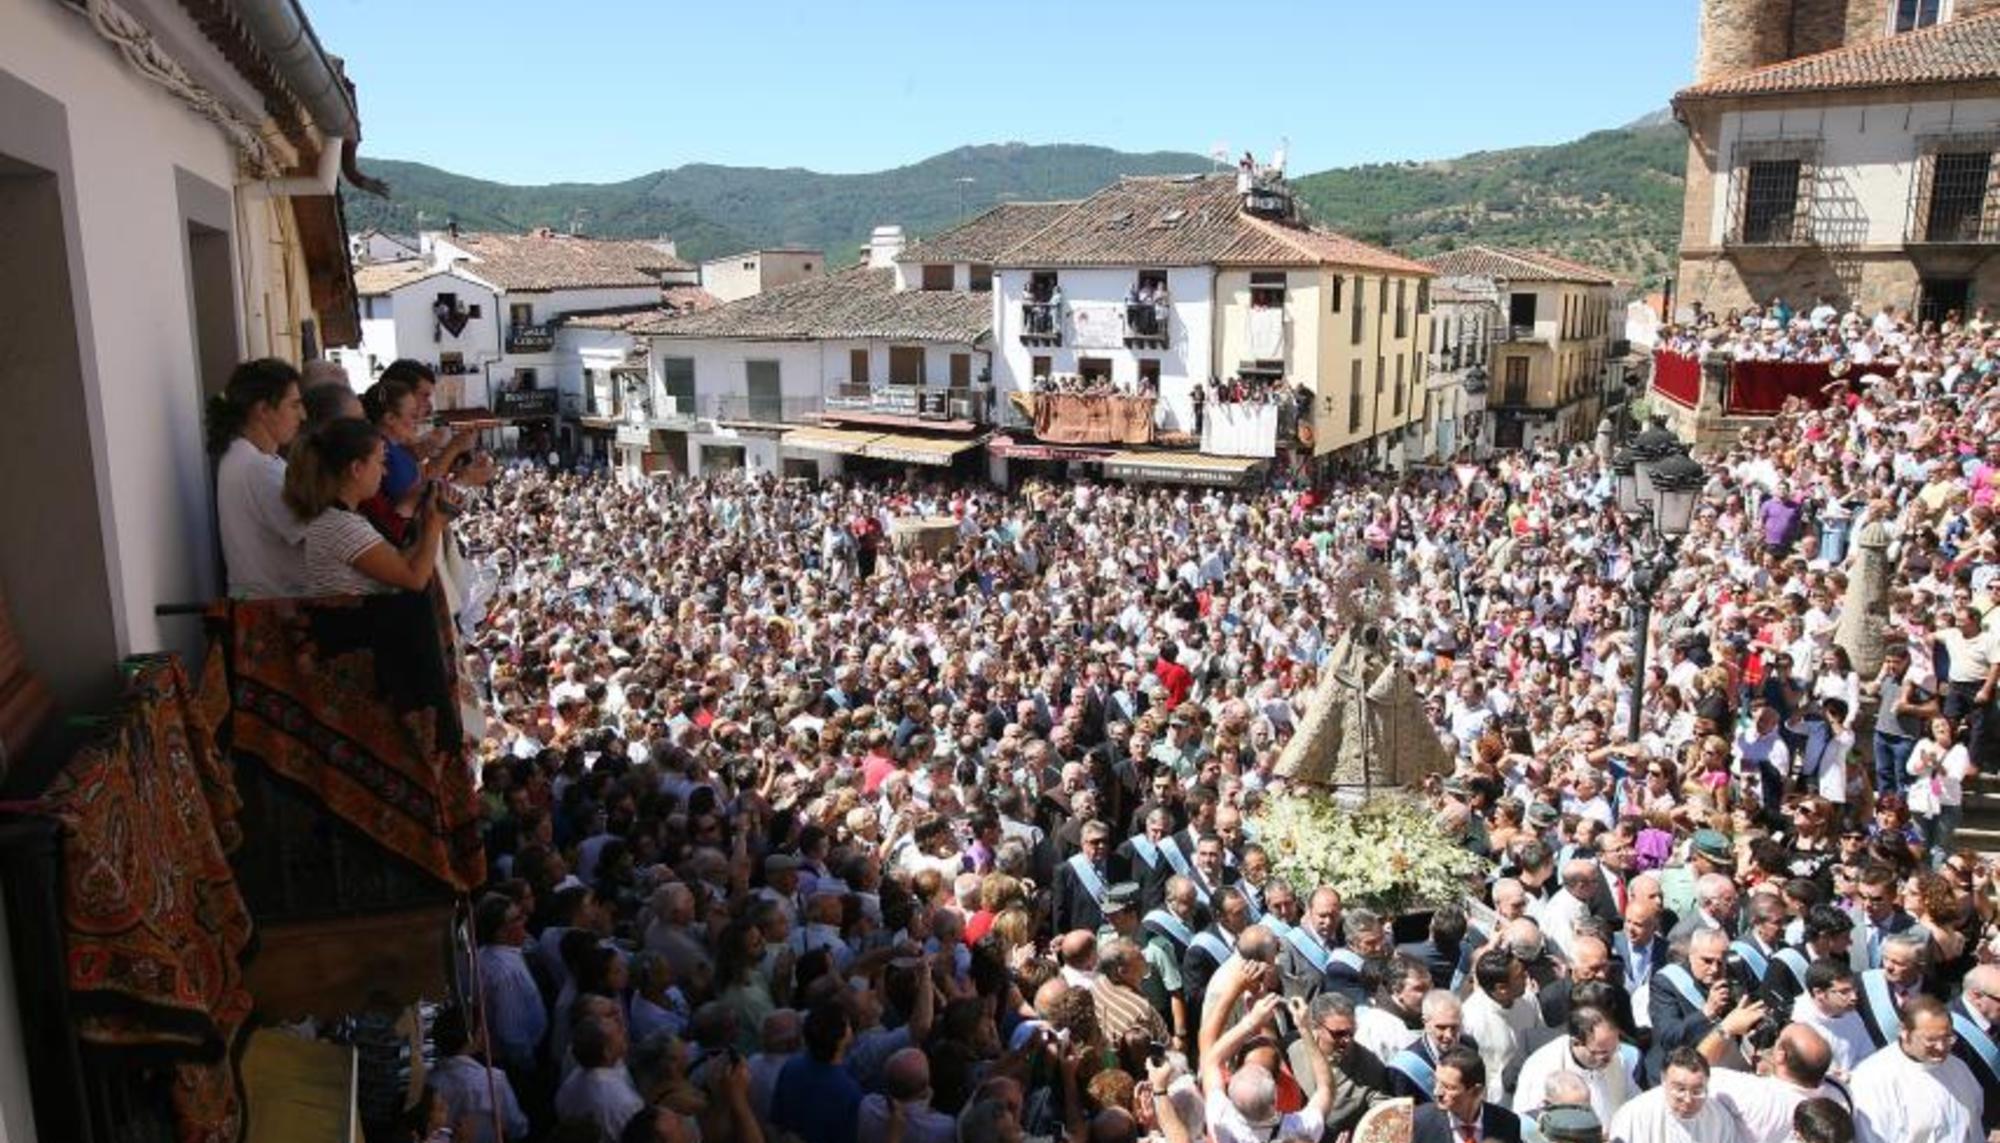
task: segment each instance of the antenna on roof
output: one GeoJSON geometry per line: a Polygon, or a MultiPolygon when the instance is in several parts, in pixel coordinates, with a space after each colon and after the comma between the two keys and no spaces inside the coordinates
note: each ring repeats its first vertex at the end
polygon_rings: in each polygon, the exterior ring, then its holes
{"type": "Polygon", "coordinates": [[[1210,147],[1209,156],[1218,171],[1229,165],[1229,157],[1232,151],[1227,141],[1218,141],[1210,147]]]}
{"type": "Polygon", "coordinates": [[[1281,136],[1280,144],[1273,157],[1270,167],[1273,174],[1282,177],[1286,161],[1289,142],[1288,137],[1281,136]]]}

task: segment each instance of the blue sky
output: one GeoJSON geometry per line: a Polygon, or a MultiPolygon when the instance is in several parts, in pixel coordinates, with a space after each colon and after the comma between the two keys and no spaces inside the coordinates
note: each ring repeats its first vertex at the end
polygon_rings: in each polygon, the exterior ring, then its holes
{"type": "Polygon", "coordinates": [[[1206,152],[1219,142],[1267,156],[1287,136],[1293,174],[1370,161],[1445,157],[1473,150],[1562,141],[1657,110],[1692,75],[1696,0],[1484,0],[1154,1],[776,0],[304,0],[323,45],[344,58],[359,87],[367,157],[409,159],[501,182],[611,181],[693,161],[857,172],[896,167],[969,142],[1084,142],[1125,149],[1206,152]]]}

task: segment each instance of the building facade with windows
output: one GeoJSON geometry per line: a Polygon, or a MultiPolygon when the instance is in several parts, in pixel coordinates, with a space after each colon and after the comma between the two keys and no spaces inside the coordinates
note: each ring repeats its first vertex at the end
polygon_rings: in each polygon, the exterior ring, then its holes
{"type": "Polygon", "coordinates": [[[1490,453],[1490,440],[1484,424],[1492,369],[1492,356],[1501,322],[1502,302],[1491,280],[1473,279],[1454,284],[1443,279],[1433,288],[1429,349],[1430,368],[1419,458],[1441,463],[1463,455],[1482,457],[1490,453]]]}
{"type": "Polygon", "coordinates": [[[1080,202],[1055,211],[1046,225],[1005,252],[994,267],[995,389],[1000,394],[1029,393],[1063,378],[1157,396],[1156,427],[1165,435],[1197,433],[1196,391],[1241,379],[1290,386],[1302,394],[1296,416],[1306,457],[1340,455],[1401,463],[1406,432],[1421,416],[1431,273],[1427,266],[1305,223],[1281,181],[1238,174],[1127,178],[1080,202]]]}
{"type": "Polygon", "coordinates": [[[1696,84],[1676,94],[1673,107],[1690,136],[1678,296],[1720,312],[1781,297],[1801,310],[1821,296],[1871,312],[1888,305],[1931,319],[2000,299],[2000,91],[2000,0],[1796,0],[1789,4],[1705,0],[1696,84]]]}
{"type": "MultiPolygon", "coordinates": [[[[922,289],[921,274],[907,274],[897,259],[904,252],[900,228],[880,227],[863,264],[831,274],[817,275],[695,313],[634,320],[627,328],[647,341],[645,407],[621,411],[626,423],[618,438],[622,470],[715,473],[738,469],[795,477],[831,476],[858,462],[949,467],[983,443],[981,432],[990,422],[989,298],[982,291],[922,289]]],[[[977,218],[936,240],[974,246],[991,240],[964,232],[982,225],[977,218]]]]}
{"type": "Polygon", "coordinates": [[[1430,259],[1442,286],[1457,295],[1491,299],[1491,347],[1486,356],[1488,375],[1481,447],[1508,449],[1566,445],[1591,438],[1597,431],[1614,353],[1613,328],[1624,323],[1624,296],[1612,274],[1544,252],[1469,245],[1430,259]]]}

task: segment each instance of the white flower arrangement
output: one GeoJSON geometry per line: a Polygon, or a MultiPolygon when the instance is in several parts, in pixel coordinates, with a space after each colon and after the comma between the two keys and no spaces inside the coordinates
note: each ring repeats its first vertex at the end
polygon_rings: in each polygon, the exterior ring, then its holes
{"type": "Polygon", "coordinates": [[[1271,857],[1274,874],[1287,880],[1303,895],[1324,884],[1339,890],[1346,905],[1360,904],[1392,916],[1461,901],[1469,888],[1489,876],[1491,863],[1442,830],[1433,811],[1419,799],[1403,794],[1379,794],[1356,806],[1346,806],[1325,793],[1281,794],[1266,801],[1255,817],[1258,838],[1271,857]]]}

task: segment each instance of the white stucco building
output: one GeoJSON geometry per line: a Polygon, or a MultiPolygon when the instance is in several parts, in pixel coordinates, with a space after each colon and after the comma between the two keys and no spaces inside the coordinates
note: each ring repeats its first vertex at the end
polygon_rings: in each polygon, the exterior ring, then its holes
{"type": "MultiPolygon", "coordinates": [[[[877,227],[864,264],[829,275],[815,276],[702,311],[634,321],[629,330],[647,337],[648,411],[619,433],[621,464],[632,470],[711,472],[740,468],[789,476],[829,476],[852,464],[945,466],[982,464],[974,456],[989,420],[989,295],[969,288],[929,289],[897,259],[906,252],[900,227],[877,227]]],[[[1013,208],[999,208],[933,239],[940,260],[954,252],[987,259],[1013,208]]]]}
{"type": "Polygon", "coordinates": [[[824,273],[827,269],[823,250],[803,247],[778,247],[745,251],[723,257],[706,260],[700,265],[699,278],[701,287],[720,302],[733,301],[824,273]]]}
{"type": "MultiPolygon", "coordinates": [[[[1273,385],[1286,395],[1282,432],[1266,436],[1262,456],[1283,464],[1329,457],[1398,465],[1408,460],[1406,442],[1421,416],[1430,307],[1428,266],[1305,223],[1280,179],[1199,174],[1124,179],[1055,215],[1000,256],[994,267],[995,389],[1001,395],[1032,392],[1049,379],[1107,380],[1118,392],[1156,394],[1155,426],[1167,444],[1196,436],[1195,390],[1211,403],[1236,379],[1273,385]]],[[[1123,476],[1174,480],[1235,479],[1244,470],[1129,455],[1111,465],[1123,476]]],[[[1091,461],[1090,452],[1036,446],[1015,451],[1036,460],[1091,461]]]]}

